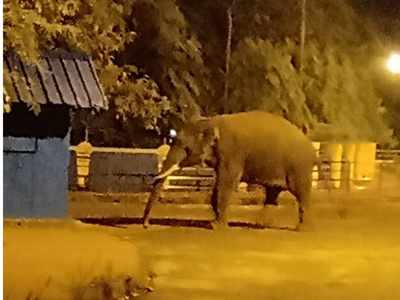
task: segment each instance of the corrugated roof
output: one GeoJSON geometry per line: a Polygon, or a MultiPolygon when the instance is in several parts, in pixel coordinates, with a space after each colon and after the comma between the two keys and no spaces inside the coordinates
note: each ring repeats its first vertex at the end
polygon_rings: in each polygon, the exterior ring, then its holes
{"type": "Polygon", "coordinates": [[[90,57],[86,55],[57,50],[49,52],[43,55],[38,63],[33,65],[24,63],[13,53],[8,53],[3,56],[4,84],[5,89],[12,102],[18,102],[29,103],[36,102],[40,104],[64,104],[78,108],[108,108],[107,101],[96,73],[94,65],[90,57]],[[15,74],[16,71],[19,75],[15,74]]]}

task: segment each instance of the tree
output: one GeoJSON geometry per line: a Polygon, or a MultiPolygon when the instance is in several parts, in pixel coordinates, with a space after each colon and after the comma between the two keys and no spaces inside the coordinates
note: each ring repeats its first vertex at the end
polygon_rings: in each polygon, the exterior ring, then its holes
{"type": "Polygon", "coordinates": [[[384,121],[385,117],[383,103],[376,89],[372,83],[370,70],[362,66],[362,58],[358,60],[349,56],[337,49],[322,49],[311,43],[307,50],[307,54],[305,58],[307,62],[305,72],[307,74],[305,91],[308,99],[308,106],[316,118],[316,125],[327,124],[331,126],[331,132],[322,133],[319,139],[328,138],[330,134],[332,139],[367,140],[371,140],[383,143],[390,141],[391,136],[391,132],[384,121]],[[320,60],[312,59],[318,57],[320,60]]]}
{"type": "Polygon", "coordinates": [[[157,81],[161,89],[183,115],[185,119],[190,119],[192,115],[200,114],[198,103],[202,103],[209,94],[209,79],[202,55],[202,47],[195,34],[190,31],[184,17],[174,0],[137,0],[134,5],[135,14],[134,19],[136,25],[135,28],[138,33],[137,43],[131,45],[123,57],[124,63],[131,62],[146,70],[150,76],[157,81]]]}
{"type": "Polygon", "coordinates": [[[134,64],[119,64],[116,58],[130,45],[135,42],[136,34],[133,30],[131,21],[133,2],[113,0],[78,0],[61,1],[57,0],[33,0],[29,1],[13,0],[6,0],[4,4],[4,19],[5,51],[14,50],[24,60],[31,63],[37,62],[42,52],[57,47],[83,51],[89,54],[93,57],[102,84],[109,99],[115,106],[115,113],[123,118],[132,117],[140,117],[146,128],[154,129],[163,114],[173,110],[167,97],[161,95],[157,83],[138,70],[134,64]]]}
{"type": "Polygon", "coordinates": [[[343,132],[329,137],[335,139],[349,138],[386,141],[391,137],[384,119],[382,102],[376,90],[374,79],[369,67],[365,62],[371,61],[381,50],[377,32],[372,24],[353,9],[351,1],[344,0],[338,1],[321,0],[307,2],[307,36],[304,26],[298,27],[300,17],[297,9],[301,3],[304,17],[305,2],[297,0],[289,1],[257,0],[236,2],[233,17],[234,28],[231,45],[232,53],[230,84],[229,92],[230,96],[229,105],[220,109],[222,95],[218,90],[224,91],[219,83],[224,82],[223,76],[219,75],[225,55],[222,41],[226,41],[226,31],[219,29],[226,3],[214,4],[207,0],[196,3],[181,0],[184,13],[203,44],[210,43],[210,47],[204,48],[205,59],[216,63],[208,63],[216,92],[215,108],[210,111],[243,111],[253,109],[269,110],[282,115],[302,128],[315,128],[322,123],[334,128],[333,132],[343,132]],[[355,117],[353,110],[355,106],[363,113],[355,117]],[[301,65],[304,72],[295,72],[301,65]],[[307,37],[307,45],[302,41],[307,37]]]}
{"type": "Polygon", "coordinates": [[[300,67],[300,69],[302,72],[304,60],[305,36],[306,38],[306,0],[299,0],[302,2],[300,3],[301,9],[301,16],[300,35],[300,59],[299,57],[300,63],[299,61],[300,67]]]}
{"type": "Polygon", "coordinates": [[[141,122],[147,129],[159,129],[165,126],[160,120],[166,120],[175,126],[201,112],[207,115],[256,109],[268,110],[282,115],[300,127],[315,129],[322,124],[332,128],[331,139],[350,138],[384,141],[391,135],[384,121],[385,113],[372,68],[368,63],[382,50],[376,29],[366,18],[353,8],[357,0],[316,0],[307,2],[307,31],[305,31],[305,0],[278,1],[272,0],[235,0],[234,9],[228,10],[233,0],[212,1],[166,0],[137,0],[133,1],[111,0],[67,0],[43,0],[29,1],[7,0],[5,4],[5,22],[6,48],[16,49],[21,56],[28,60],[34,60],[43,49],[66,46],[83,50],[93,55],[102,82],[113,105],[111,113],[101,124],[107,131],[106,126],[132,132],[119,122],[141,122]],[[354,108],[363,113],[355,116],[354,108]],[[229,101],[222,101],[229,94],[229,101]],[[304,14],[299,14],[299,6],[304,14]]]}
{"type": "Polygon", "coordinates": [[[302,87],[302,80],[292,62],[292,56],[296,49],[296,45],[289,40],[275,45],[269,41],[258,38],[248,38],[240,42],[232,57],[231,98],[231,109],[236,112],[248,110],[260,109],[268,111],[284,116],[301,128],[304,124],[310,123],[312,119],[311,114],[306,104],[306,96],[302,87]]]}
{"type": "Polygon", "coordinates": [[[224,91],[224,96],[223,100],[225,106],[229,106],[229,80],[230,74],[231,52],[231,48],[232,34],[233,28],[232,11],[235,1],[233,0],[232,3],[227,10],[227,37],[225,55],[225,70],[224,91]]]}

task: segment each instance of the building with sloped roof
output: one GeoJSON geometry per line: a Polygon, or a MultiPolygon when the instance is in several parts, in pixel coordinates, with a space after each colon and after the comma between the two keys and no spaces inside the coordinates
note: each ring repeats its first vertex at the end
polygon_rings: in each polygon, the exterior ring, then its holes
{"type": "Polygon", "coordinates": [[[69,146],[71,123],[71,111],[81,109],[93,109],[98,110],[107,109],[107,101],[98,78],[91,58],[87,55],[58,50],[44,54],[38,63],[33,65],[24,63],[13,53],[7,53],[3,56],[4,90],[6,102],[12,106],[10,112],[4,113],[3,152],[4,178],[3,189],[4,217],[63,217],[67,215],[68,168],[70,157],[69,146]],[[34,103],[40,104],[40,114],[35,114],[31,108],[34,103]]]}

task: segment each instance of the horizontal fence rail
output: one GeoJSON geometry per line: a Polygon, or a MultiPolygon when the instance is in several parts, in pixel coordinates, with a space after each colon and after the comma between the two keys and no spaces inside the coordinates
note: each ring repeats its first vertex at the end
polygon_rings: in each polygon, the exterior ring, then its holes
{"type": "MultiPolygon", "coordinates": [[[[175,172],[167,178],[164,188],[167,190],[171,190],[175,191],[180,190],[194,190],[192,191],[210,190],[214,184],[215,180],[215,173],[213,169],[209,168],[203,168],[187,167],[175,172]]],[[[343,169],[345,169],[344,165],[350,163],[346,161],[331,161],[325,160],[321,162],[320,167],[313,170],[313,175],[319,175],[313,178],[314,187],[319,188],[323,188],[324,184],[328,189],[327,182],[339,182],[343,181],[343,178],[332,178],[331,173],[331,165],[341,165],[343,169]]],[[[245,183],[241,183],[238,188],[242,190],[245,190],[247,186],[245,183]]]]}
{"type": "MultiPolygon", "coordinates": [[[[158,149],[128,149],[92,147],[91,155],[77,153],[77,147],[70,147],[71,157],[69,176],[71,190],[84,190],[89,191],[93,190],[93,176],[103,177],[96,186],[101,186],[103,192],[114,191],[110,186],[108,190],[107,185],[116,185],[123,180],[123,185],[135,184],[139,187],[130,191],[148,191],[151,187],[154,178],[161,166],[158,149]],[[93,153],[97,155],[98,159],[92,160],[93,153]]],[[[400,166],[400,150],[385,150],[377,149],[375,159],[375,178],[354,178],[354,171],[355,163],[347,160],[329,160],[322,151],[318,151],[319,163],[313,170],[313,189],[350,189],[354,185],[367,183],[376,180],[380,181],[377,185],[383,187],[384,183],[384,174],[388,168],[395,168],[400,166]]],[[[205,168],[187,167],[175,172],[167,178],[164,188],[169,191],[207,191],[211,190],[215,180],[215,171],[211,168],[205,168]]],[[[246,190],[252,188],[241,182],[237,190],[246,190]]],[[[122,193],[124,187],[120,187],[122,193]]]]}
{"type": "MultiPolygon", "coordinates": [[[[97,148],[88,156],[82,156],[71,149],[69,208],[70,217],[81,219],[109,220],[130,222],[134,220],[141,222],[149,194],[153,187],[154,177],[159,173],[163,155],[156,151],[126,150],[97,148]],[[78,176],[77,158],[85,160],[81,167],[87,174],[78,176]],[[78,177],[83,185],[78,186],[78,177]]],[[[322,150],[318,153],[321,162],[313,169],[313,202],[318,203],[322,210],[328,204],[339,201],[356,204],[363,203],[359,201],[400,201],[400,151],[377,150],[372,162],[373,172],[363,177],[356,174],[355,169],[360,168],[360,162],[341,160],[327,159],[322,150]]],[[[180,169],[167,178],[160,199],[151,212],[151,223],[156,224],[179,224],[212,221],[215,217],[210,204],[211,199],[210,195],[215,179],[214,169],[192,167],[180,169]]],[[[229,221],[244,224],[258,224],[258,211],[262,207],[265,197],[265,192],[257,186],[241,183],[229,206],[228,217],[229,221]]],[[[266,219],[272,227],[286,227],[296,222],[297,216],[293,204],[293,197],[288,193],[283,193],[278,207],[272,206],[268,208],[266,219]]],[[[368,161],[369,168],[372,161],[368,161]]]]}
{"type": "Polygon", "coordinates": [[[395,162],[400,160],[400,150],[388,150],[378,149],[376,152],[376,160],[379,161],[384,161],[388,163],[390,163],[395,162]]]}

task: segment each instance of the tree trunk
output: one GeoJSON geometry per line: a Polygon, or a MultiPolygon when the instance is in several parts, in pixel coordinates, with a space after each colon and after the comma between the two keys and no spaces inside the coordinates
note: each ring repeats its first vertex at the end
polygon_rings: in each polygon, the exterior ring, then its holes
{"type": "Polygon", "coordinates": [[[300,0],[301,2],[301,16],[300,35],[300,48],[299,67],[300,71],[304,70],[303,69],[304,63],[304,50],[305,46],[306,26],[306,0],[300,0]]]}
{"type": "Polygon", "coordinates": [[[224,104],[223,111],[228,112],[229,103],[228,99],[229,95],[229,80],[230,66],[231,50],[232,28],[233,24],[232,19],[232,8],[233,4],[232,2],[232,6],[229,7],[227,11],[227,21],[228,25],[227,38],[225,54],[225,60],[226,58],[225,65],[225,72],[224,93],[224,104]]]}

